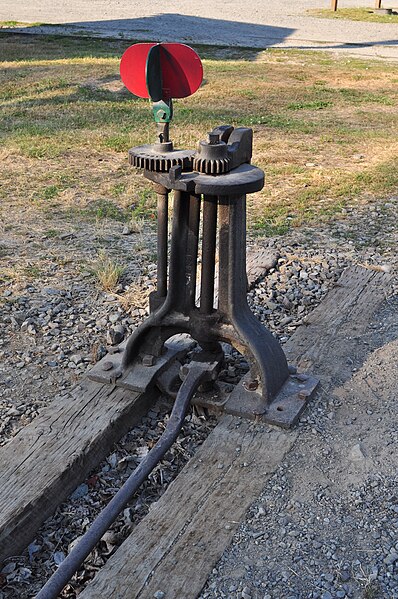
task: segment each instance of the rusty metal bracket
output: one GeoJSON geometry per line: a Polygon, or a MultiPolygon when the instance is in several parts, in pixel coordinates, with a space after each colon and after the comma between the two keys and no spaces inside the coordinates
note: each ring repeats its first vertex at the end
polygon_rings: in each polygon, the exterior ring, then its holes
{"type": "Polygon", "coordinates": [[[181,334],[175,336],[167,341],[164,345],[164,353],[157,357],[150,354],[143,355],[140,360],[134,361],[129,368],[122,370],[122,365],[123,357],[126,346],[126,342],[120,345],[115,353],[109,353],[103,358],[88,372],[88,377],[92,380],[104,384],[111,384],[137,392],[145,392],[150,386],[156,382],[157,378],[175,362],[185,357],[188,352],[195,346],[195,342],[186,335],[181,334]]]}
{"type": "Polygon", "coordinates": [[[223,412],[253,420],[257,420],[286,428],[292,427],[297,421],[310,400],[314,397],[315,392],[319,383],[318,379],[310,375],[301,373],[296,375],[290,375],[272,401],[268,406],[264,403],[261,392],[257,384],[252,381],[250,375],[244,377],[231,393],[227,393],[221,385],[217,384],[217,388],[206,393],[198,393],[193,400],[194,404],[219,413],[223,412]]]}

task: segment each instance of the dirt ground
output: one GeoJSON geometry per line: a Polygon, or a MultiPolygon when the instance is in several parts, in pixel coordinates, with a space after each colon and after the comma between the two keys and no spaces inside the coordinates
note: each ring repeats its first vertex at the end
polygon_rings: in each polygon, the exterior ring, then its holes
{"type": "MultiPolygon", "coordinates": [[[[358,56],[398,59],[395,24],[384,24],[346,21],[340,22],[308,16],[306,10],[326,7],[326,3],[314,0],[261,2],[257,0],[243,6],[240,0],[230,0],[222,5],[206,0],[197,5],[190,0],[168,2],[167,6],[158,0],[150,3],[123,0],[111,3],[100,0],[90,2],[79,0],[68,2],[61,0],[55,2],[37,1],[15,3],[11,0],[3,0],[0,7],[0,20],[63,24],[63,28],[54,28],[53,32],[58,34],[63,30],[71,33],[82,32],[91,35],[111,36],[129,39],[155,39],[161,41],[179,41],[189,43],[218,44],[261,48],[272,47],[282,47],[332,50],[358,56]]],[[[359,6],[355,0],[340,2],[341,7],[359,6]]],[[[394,7],[394,0],[383,0],[383,7],[394,7]]],[[[43,28],[43,32],[52,31],[43,28]]]]}

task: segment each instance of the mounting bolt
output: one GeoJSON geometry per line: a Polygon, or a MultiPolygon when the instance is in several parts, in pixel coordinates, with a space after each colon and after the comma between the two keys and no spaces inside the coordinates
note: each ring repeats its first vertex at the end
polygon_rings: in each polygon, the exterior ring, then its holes
{"type": "Polygon", "coordinates": [[[259,381],[255,379],[244,383],[243,385],[246,390],[253,391],[257,389],[259,385],[259,381]]]}
{"type": "Polygon", "coordinates": [[[181,380],[183,381],[187,376],[189,372],[190,368],[188,364],[182,364],[179,370],[179,375],[181,380]]]}
{"type": "Polygon", "coordinates": [[[105,361],[102,365],[102,370],[107,371],[112,370],[114,366],[112,362],[110,361],[105,361]]]}
{"type": "Polygon", "coordinates": [[[308,399],[308,398],[311,394],[311,392],[307,390],[304,389],[304,390],[299,391],[298,395],[299,399],[304,400],[308,399]]]}
{"type": "Polygon", "coordinates": [[[109,354],[115,354],[120,352],[120,350],[119,346],[107,346],[107,350],[109,354]]]}
{"type": "Polygon", "coordinates": [[[295,376],[296,379],[301,382],[305,382],[308,381],[309,377],[307,374],[301,373],[297,373],[295,376]]]}
{"type": "Polygon", "coordinates": [[[155,361],[155,356],[154,356],[150,354],[147,354],[143,356],[142,361],[143,366],[150,367],[154,365],[155,361]]]}

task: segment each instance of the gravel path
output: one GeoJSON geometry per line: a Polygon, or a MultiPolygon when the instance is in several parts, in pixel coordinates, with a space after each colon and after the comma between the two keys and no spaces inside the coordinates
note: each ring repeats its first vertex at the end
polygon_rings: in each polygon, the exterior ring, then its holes
{"type": "MultiPolygon", "coordinates": [[[[69,2],[62,0],[54,2],[35,0],[16,3],[12,0],[2,0],[0,8],[0,20],[16,20],[24,22],[57,23],[65,24],[64,28],[35,28],[37,32],[80,34],[123,37],[130,39],[169,41],[254,47],[258,48],[277,47],[331,50],[359,56],[398,59],[397,25],[322,19],[306,16],[306,10],[330,5],[324,1],[304,0],[286,2],[282,0],[267,2],[257,0],[243,5],[240,0],[227,0],[222,3],[215,3],[210,0],[194,3],[190,0],[171,0],[166,5],[159,0],[154,0],[150,3],[122,0],[110,3],[103,0],[69,2]]],[[[346,0],[340,4],[345,7],[358,6],[357,0],[346,0]]],[[[383,7],[397,7],[393,0],[383,0],[383,7]]]]}

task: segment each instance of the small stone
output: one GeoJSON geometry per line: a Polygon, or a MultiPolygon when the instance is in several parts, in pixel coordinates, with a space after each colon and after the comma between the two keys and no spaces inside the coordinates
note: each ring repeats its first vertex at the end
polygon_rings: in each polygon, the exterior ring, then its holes
{"type": "Polygon", "coordinates": [[[293,318],[294,317],[289,316],[284,318],[280,321],[280,325],[283,326],[284,326],[292,322],[293,318]]]}
{"type": "Polygon", "coordinates": [[[44,287],[42,291],[47,294],[50,295],[59,295],[61,290],[53,288],[49,287],[44,287]]]}
{"type": "Polygon", "coordinates": [[[70,359],[73,363],[77,365],[80,364],[83,360],[81,355],[79,354],[73,354],[70,358],[70,359]]]}
{"type": "Polygon", "coordinates": [[[83,483],[82,484],[78,486],[72,494],[71,493],[70,499],[73,500],[79,499],[83,497],[88,494],[89,489],[87,484],[83,483]]]}
{"type": "Polygon", "coordinates": [[[65,556],[64,552],[60,551],[56,551],[53,556],[54,563],[58,566],[64,561],[66,556],[65,556]]]}
{"type": "Polygon", "coordinates": [[[391,565],[398,561],[398,554],[394,552],[390,552],[383,561],[385,565],[391,565]]]}
{"type": "Polygon", "coordinates": [[[123,228],[122,231],[122,235],[129,235],[133,232],[130,226],[126,224],[123,228]]]}
{"type": "Polygon", "coordinates": [[[22,412],[18,409],[14,407],[13,407],[7,410],[7,416],[17,416],[21,415],[22,412]]]}
{"type": "Polygon", "coordinates": [[[122,324],[121,326],[120,324],[111,328],[107,333],[107,338],[106,336],[107,342],[111,345],[118,345],[123,341],[125,333],[125,329],[122,324]]]}
{"type": "Polygon", "coordinates": [[[350,459],[353,461],[361,461],[365,460],[365,455],[364,455],[362,447],[360,443],[358,443],[351,448],[350,455],[350,459]]]}
{"type": "Polygon", "coordinates": [[[120,318],[120,314],[118,313],[114,313],[109,316],[109,321],[113,324],[115,324],[120,318]]]}
{"type": "Polygon", "coordinates": [[[165,593],[163,591],[159,590],[155,592],[153,596],[154,598],[155,599],[164,599],[165,595],[165,593]]]}
{"type": "Polygon", "coordinates": [[[1,571],[1,575],[2,574],[6,575],[12,573],[16,568],[16,563],[14,562],[9,562],[9,563],[5,565],[1,571]]]}

